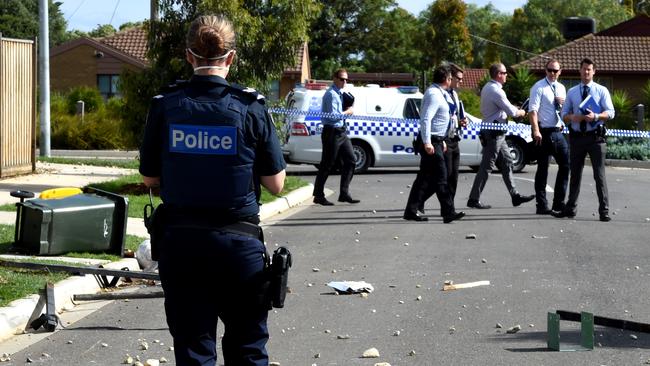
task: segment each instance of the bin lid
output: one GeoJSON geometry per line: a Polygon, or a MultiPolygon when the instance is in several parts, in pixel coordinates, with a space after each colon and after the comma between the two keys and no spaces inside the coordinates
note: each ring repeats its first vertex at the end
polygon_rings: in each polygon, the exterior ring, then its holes
{"type": "Polygon", "coordinates": [[[114,202],[109,199],[93,194],[79,194],[57,199],[42,199],[38,198],[22,202],[26,206],[33,206],[47,209],[56,210],[87,208],[114,207],[114,202]]]}

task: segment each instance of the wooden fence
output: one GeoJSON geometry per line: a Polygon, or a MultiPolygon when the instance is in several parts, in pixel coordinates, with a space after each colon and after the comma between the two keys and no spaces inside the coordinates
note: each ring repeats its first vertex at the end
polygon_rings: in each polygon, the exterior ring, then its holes
{"type": "Polygon", "coordinates": [[[35,171],[35,142],[37,107],[36,101],[37,89],[37,54],[35,41],[4,38],[0,35],[0,178],[29,173],[35,171]]]}

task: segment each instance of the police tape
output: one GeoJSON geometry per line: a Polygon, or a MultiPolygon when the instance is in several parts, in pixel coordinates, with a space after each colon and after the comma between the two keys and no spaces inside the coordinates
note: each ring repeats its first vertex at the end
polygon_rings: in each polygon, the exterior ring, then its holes
{"type": "MultiPolygon", "coordinates": [[[[290,117],[302,116],[316,118],[324,118],[336,120],[344,119],[348,121],[362,121],[384,123],[391,123],[411,125],[415,126],[419,125],[419,119],[412,119],[392,117],[369,116],[359,115],[347,115],[314,111],[308,111],[293,109],[275,107],[267,109],[270,113],[284,115],[290,117]]],[[[527,132],[530,135],[530,125],[520,123],[510,124],[480,122],[482,123],[469,123],[468,128],[480,130],[497,130],[508,131],[513,134],[520,135],[527,132]]],[[[650,139],[650,131],[636,130],[607,129],[607,136],[618,137],[633,137],[650,139]]],[[[562,133],[569,134],[568,129],[564,128],[562,133]]]]}

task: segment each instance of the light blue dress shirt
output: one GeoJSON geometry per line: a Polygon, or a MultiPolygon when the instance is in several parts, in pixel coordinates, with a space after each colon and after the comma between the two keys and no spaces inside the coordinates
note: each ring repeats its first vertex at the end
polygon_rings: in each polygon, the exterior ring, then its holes
{"type": "Polygon", "coordinates": [[[430,143],[430,139],[424,139],[428,136],[446,137],[450,122],[450,108],[449,103],[453,103],[448,93],[437,84],[432,84],[426,91],[423,98],[421,108],[421,115],[419,129],[421,137],[424,143],[430,143]]]}
{"type": "Polygon", "coordinates": [[[537,113],[539,128],[551,128],[561,126],[562,122],[558,112],[555,107],[555,97],[558,96],[566,99],[566,89],[560,82],[552,82],[547,78],[543,78],[534,84],[530,91],[529,108],[529,112],[535,111],[537,113]]]}
{"type": "MultiPolygon", "coordinates": [[[[601,112],[607,112],[609,119],[613,119],[615,115],[615,111],[610,94],[607,88],[593,81],[586,85],[590,88],[589,93],[594,100],[601,108],[601,112]]],[[[562,111],[562,117],[563,117],[569,114],[582,114],[579,107],[580,103],[583,101],[582,92],[584,84],[581,83],[569,89],[562,111]]],[[[592,131],[596,129],[598,125],[604,124],[600,119],[598,122],[593,122],[587,123],[587,131],[592,131]]],[[[580,131],[580,122],[571,122],[571,128],[575,131],[580,131]]]]}
{"type": "MultiPolygon", "coordinates": [[[[326,91],[322,99],[321,111],[324,113],[343,114],[342,103],[341,90],[333,83],[326,91]]],[[[334,119],[322,118],[322,123],[324,126],[343,127],[345,122],[341,119],[334,119]]]]}
{"type": "Polygon", "coordinates": [[[483,88],[481,91],[480,110],[483,117],[483,122],[490,123],[496,122],[499,123],[507,123],[507,116],[514,116],[517,112],[518,108],[510,103],[505,93],[502,88],[502,84],[494,80],[490,80],[483,88]]]}

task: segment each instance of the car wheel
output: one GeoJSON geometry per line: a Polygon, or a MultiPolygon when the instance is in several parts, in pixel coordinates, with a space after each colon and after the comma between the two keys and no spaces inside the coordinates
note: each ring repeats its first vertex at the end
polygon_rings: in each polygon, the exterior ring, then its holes
{"type": "Polygon", "coordinates": [[[355,173],[361,173],[366,172],[371,164],[372,154],[372,149],[363,141],[354,140],[352,141],[355,160],[355,173]]]}
{"type": "Polygon", "coordinates": [[[517,173],[523,171],[526,165],[525,153],[524,149],[520,143],[516,140],[511,139],[507,139],[507,143],[510,148],[513,161],[513,172],[517,173]]]}

